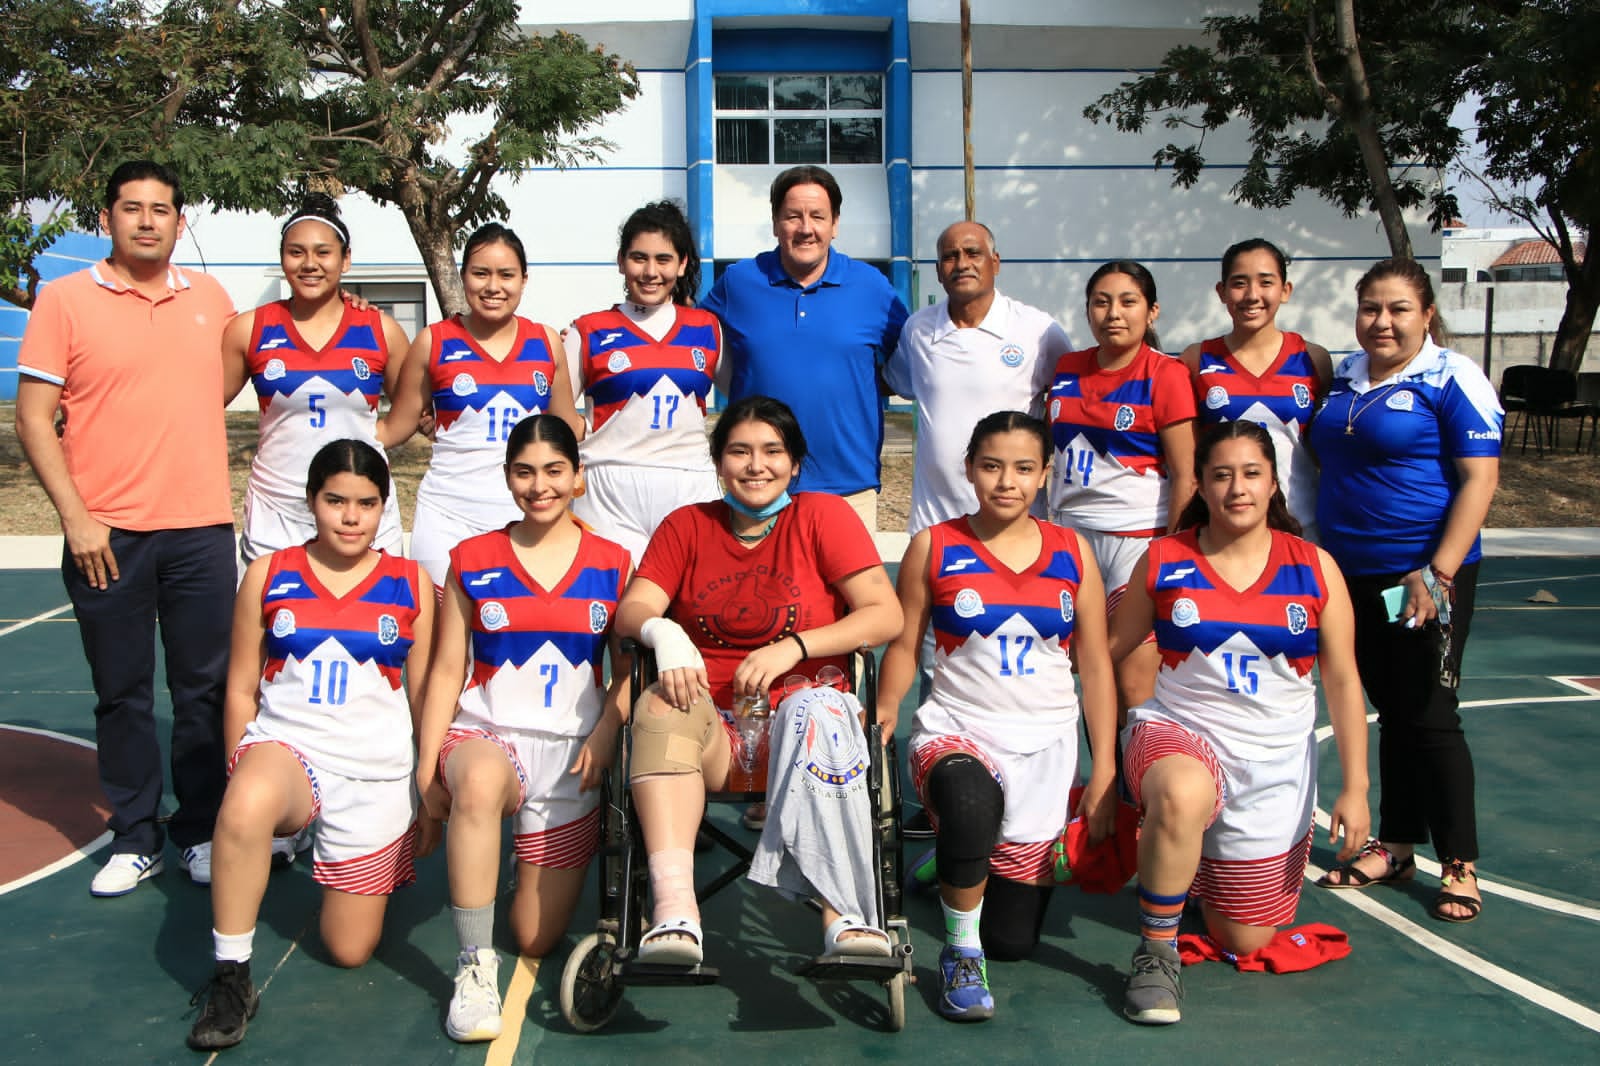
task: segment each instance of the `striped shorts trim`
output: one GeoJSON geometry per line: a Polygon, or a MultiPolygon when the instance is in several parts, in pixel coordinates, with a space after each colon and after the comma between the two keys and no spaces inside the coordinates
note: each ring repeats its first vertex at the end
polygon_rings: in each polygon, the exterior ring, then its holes
{"type": "Polygon", "coordinates": [[[382,849],[369,855],[336,862],[314,862],[313,877],[316,882],[329,888],[356,895],[387,895],[396,888],[415,882],[414,858],[417,826],[414,822],[401,836],[382,849]]]}
{"type": "Polygon", "coordinates": [[[600,828],[600,812],[598,807],[576,820],[538,832],[514,835],[514,847],[518,861],[536,866],[555,869],[580,869],[586,866],[598,848],[600,828]]]}
{"type": "Polygon", "coordinates": [[[518,781],[518,794],[517,803],[519,807],[527,800],[529,781],[528,774],[515,750],[507,740],[492,731],[479,728],[463,728],[451,727],[441,745],[437,768],[438,780],[448,793],[446,764],[452,751],[461,744],[471,740],[486,740],[500,748],[508,760],[518,781]]]}
{"type": "Polygon", "coordinates": [[[322,790],[316,773],[303,753],[292,745],[281,740],[265,738],[243,740],[236,748],[227,765],[227,773],[231,777],[243,753],[250,747],[260,744],[274,744],[283,748],[293,755],[300,764],[305,773],[312,792],[312,807],[306,822],[296,829],[297,834],[313,823],[320,816],[322,808],[322,790]]]}
{"type": "Polygon", "coordinates": [[[1123,763],[1124,775],[1134,804],[1142,809],[1141,785],[1144,774],[1159,759],[1175,755],[1187,756],[1201,762],[1209,772],[1215,785],[1216,799],[1205,828],[1210,828],[1222,811],[1227,798],[1226,781],[1216,753],[1204,738],[1172,722],[1152,720],[1135,723],[1130,729],[1124,746],[1123,763]]]}
{"type": "Polygon", "coordinates": [[[1228,919],[1251,926],[1274,927],[1290,925],[1294,918],[1315,829],[1281,855],[1249,860],[1225,860],[1202,857],[1190,894],[1206,901],[1228,919]]]}

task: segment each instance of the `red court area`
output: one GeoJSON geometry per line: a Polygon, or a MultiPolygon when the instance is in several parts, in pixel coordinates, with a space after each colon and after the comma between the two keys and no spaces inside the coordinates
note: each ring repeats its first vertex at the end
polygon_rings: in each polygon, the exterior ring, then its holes
{"type": "Polygon", "coordinates": [[[95,749],[55,736],[0,726],[0,888],[58,861],[91,843],[104,831],[108,812],[98,780],[95,749]]]}

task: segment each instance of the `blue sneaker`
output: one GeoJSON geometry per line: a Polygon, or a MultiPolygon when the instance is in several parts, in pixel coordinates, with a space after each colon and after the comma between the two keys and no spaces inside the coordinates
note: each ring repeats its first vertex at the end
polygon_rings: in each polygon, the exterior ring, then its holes
{"type": "Polygon", "coordinates": [[[926,895],[938,890],[938,875],[936,861],[936,849],[931,848],[916,858],[908,865],[903,884],[906,895],[926,895]]]}
{"type": "Polygon", "coordinates": [[[971,1022],[987,1020],[993,1017],[994,1002],[987,984],[985,955],[981,950],[946,945],[940,954],[941,994],[937,1008],[942,1016],[952,1021],[971,1022]]]}

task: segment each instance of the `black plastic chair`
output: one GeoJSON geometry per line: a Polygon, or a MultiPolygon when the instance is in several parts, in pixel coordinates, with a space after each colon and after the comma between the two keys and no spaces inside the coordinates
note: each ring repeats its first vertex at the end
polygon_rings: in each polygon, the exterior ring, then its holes
{"type": "MultiPolygon", "coordinates": [[[[1537,422],[1534,431],[1537,438],[1546,433],[1552,451],[1559,447],[1559,431],[1562,420],[1576,419],[1578,432],[1573,452],[1582,451],[1586,422],[1590,429],[1590,445],[1593,449],[1595,436],[1600,433],[1600,405],[1577,399],[1578,383],[1576,373],[1545,367],[1530,367],[1531,374],[1527,376],[1526,417],[1537,422]]],[[[1539,455],[1544,454],[1541,445],[1539,455]]]]}
{"type": "MultiPolygon", "coordinates": [[[[1527,413],[1527,400],[1531,374],[1543,368],[1533,365],[1507,366],[1502,373],[1499,390],[1499,400],[1506,415],[1505,438],[1509,442],[1513,431],[1511,419],[1515,414],[1524,432],[1520,450],[1525,453],[1528,441],[1528,435],[1532,422],[1527,413]]],[[[1542,456],[1542,442],[1538,443],[1542,456]]]]}

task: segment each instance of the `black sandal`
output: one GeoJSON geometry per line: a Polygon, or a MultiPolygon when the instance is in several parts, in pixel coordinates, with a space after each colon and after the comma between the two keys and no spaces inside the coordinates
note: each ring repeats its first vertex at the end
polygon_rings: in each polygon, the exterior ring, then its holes
{"type": "Polygon", "coordinates": [[[1430,909],[1434,919],[1459,924],[1470,922],[1478,917],[1482,909],[1482,900],[1447,891],[1452,885],[1470,878],[1476,884],[1478,880],[1474,870],[1468,869],[1463,860],[1453,859],[1441,861],[1441,890],[1436,896],[1430,909]],[[1443,908],[1451,903],[1466,908],[1468,913],[1463,916],[1446,913],[1443,908]]]}
{"type": "Polygon", "coordinates": [[[1415,856],[1408,856],[1402,859],[1395,856],[1393,852],[1376,839],[1369,839],[1354,860],[1328,871],[1317,882],[1318,886],[1333,889],[1364,889],[1377,884],[1412,880],[1415,875],[1415,856]],[[1360,859],[1369,854],[1381,855],[1387,865],[1384,872],[1376,876],[1369,875],[1355,865],[1360,859]],[[1336,874],[1340,876],[1337,882],[1330,879],[1336,874]]]}

